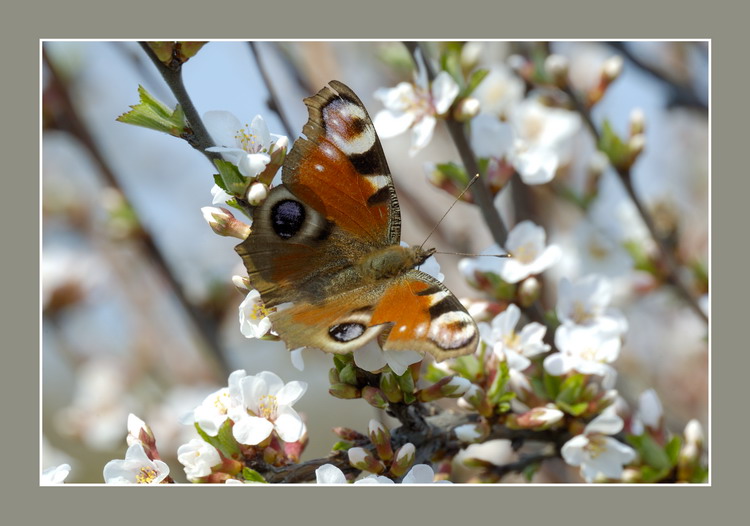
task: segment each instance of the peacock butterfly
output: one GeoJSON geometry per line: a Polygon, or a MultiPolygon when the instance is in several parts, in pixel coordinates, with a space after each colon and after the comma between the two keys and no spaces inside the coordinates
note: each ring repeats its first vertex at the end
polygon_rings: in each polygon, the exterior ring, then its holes
{"type": "Polygon", "coordinates": [[[266,200],[253,211],[252,232],[236,249],[246,265],[250,282],[270,312],[272,326],[289,348],[312,347],[333,353],[350,353],[376,338],[384,350],[410,350],[430,352],[438,361],[474,352],[478,343],[478,327],[459,300],[441,283],[417,268],[436,250],[400,246],[400,212],[392,177],[373,124],[363,104],[350,88],[338,81],[333,81],[315,95],[304,100],[310,116],[303,129],[304,136],[296,140],[282,167],[282,184],[272,188],[266,200]]]}

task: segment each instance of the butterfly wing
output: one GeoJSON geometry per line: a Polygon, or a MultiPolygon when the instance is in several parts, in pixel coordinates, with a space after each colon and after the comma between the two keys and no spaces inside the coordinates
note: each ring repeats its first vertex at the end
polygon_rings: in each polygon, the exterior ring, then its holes
{"type": "Polygon", "coordinates": [[[275,307],[283,303],[301,300],[316,305],[337,294],[362,285],[352,267],[364,254],[400,242],[400,213],[392,180],[382,148],[371,120],[359,98],[344,84],[333,80],[330,85],[306,100],[310,118],[302,130],[306,136],[296,140],[283,166],[282,185],[273,188],[265,202],[253,212],[252,234],[236,248],[247,268],[250,281],[268,307],[275,307]]]}

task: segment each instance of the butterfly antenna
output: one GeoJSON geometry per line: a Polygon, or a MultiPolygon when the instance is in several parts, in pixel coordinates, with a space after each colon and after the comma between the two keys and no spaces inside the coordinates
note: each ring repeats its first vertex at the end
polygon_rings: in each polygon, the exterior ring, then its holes
{"type": "Polygon", "coordinates": [[[433,228],[420,246],[421,249],[429,239],[434,233],[437,229],[443,220],[451,210],[461,198],[479,178],[481,176],[477,173],[469,182],[456,198],[433,228]]]}

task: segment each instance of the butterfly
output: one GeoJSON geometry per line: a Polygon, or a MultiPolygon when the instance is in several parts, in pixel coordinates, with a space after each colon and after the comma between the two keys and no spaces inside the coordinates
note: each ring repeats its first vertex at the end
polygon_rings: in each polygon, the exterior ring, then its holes
{"type": "Polygon", "coordinates": [[[270,312],[271,325],[290,350],[302,347],[314,347],[330,353],[349,353],[376,339],[383,350],[410,350],[430,353],[438,361],[474,352],[478,344],[478,327],[461,303],[441,282],[418,269],[436,250],[400,245],[400,211],[393,180],[372,121],[360,99],[344,83],[332,81],[315,95],[304,99],[310,116],[301,136],[295,142],[282,167],[282,184],[273,187],[265,201],[253,210],[252,233],[235,249],[243,259],[251,283],[270,312]]]}

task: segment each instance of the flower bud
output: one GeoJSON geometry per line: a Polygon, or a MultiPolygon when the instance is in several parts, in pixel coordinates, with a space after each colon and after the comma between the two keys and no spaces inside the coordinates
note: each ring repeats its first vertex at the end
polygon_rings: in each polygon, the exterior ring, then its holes
{"type": "Polygon", "coordinates": [[[253,206],[256,206],[260,204],[267,198],[269,191],[268,186],[263,183],[255,181],[251,184],[248,189],[246,195],[246,199],[249,204],[253,206]]]}
{"type": "Polygon", "coordinates": [[[551,404],[547,406],[534,408],[527,412],[517,417],[516,424],[521,428],[546,429],[558,422],[564,417],[564,413],[551,404]]]}
{"type": "Polygon", "coordinates": [[[487,398],[484,390],[480,387],[474,384],[472,384],[464,395],[459,401],[459,405],[466,407],[467,406],[476,410],[481,416],[489,417],[492,413],[492,407],[487,398]]]}
{"type": "Polygon", "coordinates": [[[489,428],[485,422],[480,422],[478,423],[468,424],[457,426],[454,430],[456,437],[462,442],[468,443],[481,442],[489,433],[489,428]]]}
{"type": "Polygon", "coordinates": [[[341,383],[340,376],[339,378],[338,370],[334,367],[329,370],[329,382],[330,384],[334,384],[341,383]]]}
{"type": "Polygon", "coordinates": [[[353,363],[349,363],[341,369],[338,373],[341,382],[345,383],[350,385],[357,386],[358,384],[357,376],[355,366],[353,363]]]}
{"type": "Polygon", "coordinates": [[[343,399],[355,399],[361,397],[361,391],[356,387],[352,385],[344,383],[339,383],[335,384],[332,384],[329,389],[329,392],[332,396],[343,399]]]}
{"type": "Polygon", "coordinates": [[[644,148],[646,143],[645,134],[637,134],[630,137],[627,144],[631,159],[631,164],[640,155],[644,148]]]}
{"type": "Polygon", "coordinates": [[[382,461],[387,461],[393,458],[393,452],[391,444],[391,435],[386,427],[376,420],[372,419],[369,423],[369,434],[371,442],[375,445],[378,455],[382,461]]]}
{"type": "Polygon", "coordinates": [[[614,55],[603,62],[601,73],[602,79],[608,84],[617,79],[622,72],[623,66],[623,59],[618,55],[614,55]]]}
{"type": "Polygon", "coordinates": [[[537,278],[532,276],[524,280],[520,285],[518,289],[518,293],[519,303],[524,307],[529,307],[538,299],[541,293],[541,285],[537,278]]]}
{"type": "Polygon", "coordinates": [[[643,134],[645,131],[645,115],[644,111],[640,108],[635,108],[631,111],[629,120],[630,132],[631,136],[639,134],[643,134]]]}
{"type": "Polygon", "coordinates": [[[470,120],[474,117],[479,114],[480,108],[480,104],[479,100],[473,97],[467,97],[460,100],[456,105],[453,113],[454,119],[460,122],[466,122],[470,120]]]}
{"type": "Polygon", "coordinates": [[[204,218],[215,233],[222,236],[229,237],[234,237],[243,240],[247,238],[251,231],[251,227],[236,219],[229,210],[217,207],[201,207],[204,218]]]}
{"type": "Polygon", "coordinates": [[[403,476],[412,466],[414,462],[416,450],[414,445],[411,443],[407,443],[398,449],[395,455],[395,458],[390,468],[390,473],[397,477],[403,476]]]}
{"type": "Polygon", "coordinates": [[[395,374],[389,371],[381,373],[380,382],[380,388],[388,401],[392,403],[396,403],[402,401],[403,395],[399,386],[398,379],[395,374]]]}
{"type": "Polygon", "coordinates": [[[385,409],[389,403],[381,390],[375,387],[370,386],[366,386],[362,388],[361,394],[364,399],[371,405],[376,408],[381,409],[385,409]]]}
{"type": "Polygon", "coordinates": [[[561,55],[555,54],[550,54],[545,60],[544,65],[545,71],[555,85],[559,87],[566,86],[567,82],[569,63],[567,58],[561,55]]]}
{"type": "Polygon", "coordinates": [[[365,449],[360,447],[353,447],[348,450],[348,456],[350,464],[355,468],[372,473],[379,474],[383,472],[385,468],[384,464],[373,456],[365,449]]]}
{"type": "Polygon", "coordinates": [[[232,282],[237,289],[244,294],[249,293],[252,287],[247,276],[234,275],[232,278],[232,282]]]}
{"type": "Polygon", "coordinates": [[[702,427],[698,420],[693,419],[689,421],[684,430],[685,442],[681,450],[680,455],[682,461],[695,461],[699,459],[702,451],[704,440],[704,436],[702,427]]]}
{"type": "Polygon", "coordinates": [[[342,439],[346,441],[353,442],[361,442],[367,440],[366,436],[359,432],[350,428],[344,427],[334,427],[333,432],[342,439]]]}
{"type": "Polygon", "coordinates": [[[128,434],[126,440],[128,447],[136,443],[141,443],[147,453],[151,450],[155,449],[155,439],[153,433],[150,428],[145,422],[132,413],[128,415],[127,424],[128,434]]]}

